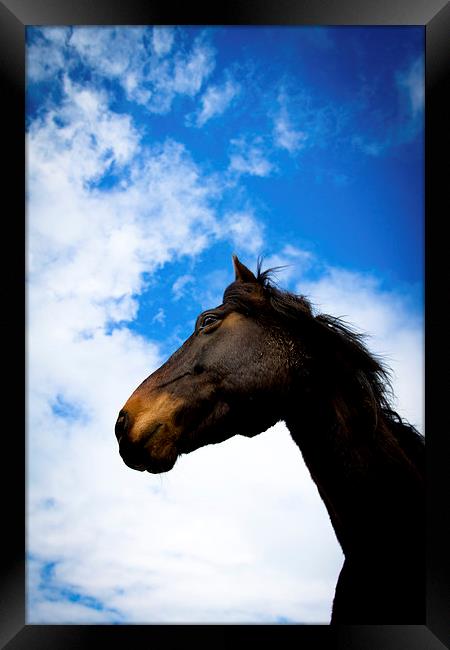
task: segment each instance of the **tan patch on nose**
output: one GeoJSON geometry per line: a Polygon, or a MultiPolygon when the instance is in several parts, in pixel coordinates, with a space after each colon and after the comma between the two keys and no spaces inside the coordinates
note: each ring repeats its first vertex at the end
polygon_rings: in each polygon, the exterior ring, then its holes
{"type": "Polygon", "coordinates": [[[166,392],[159,392],[146,397],[141,396],[138,394],[132,395],[123,408],[129,413],[131,424],[128,434],[130,441],[137,442],[150,431],[159,424],[173,425],[174,416],[180,406],[184,403],[183,399],[174,396],[166,392]]]}

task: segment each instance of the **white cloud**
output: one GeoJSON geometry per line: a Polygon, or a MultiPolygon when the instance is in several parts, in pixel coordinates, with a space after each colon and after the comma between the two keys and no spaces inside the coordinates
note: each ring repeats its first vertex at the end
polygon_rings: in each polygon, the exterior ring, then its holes
{"type": "Polygon", "coordinates": [[[165,26],[154,26],[152,30],[152,45],[153,49],[157,56],[161,57],[167,55],[171,51],[174,41],[174,32],[173,28],[165,26]]]}
{"type": "Polygon", "coordinates": [[[149,57],[145,44],[146,27],[133,26],[126,29],[106,26],[98,27],[74,27],[70,40],[70,47],[74,49],[85,63],[94,71],[108,77],[119,78],[125,74],[127,70],[140,68],[149,57]]]}
{"type": "Polygon", "coordinates": [[[231,140],[231,149],[229,170],[238,174],[245,174],[263,177],[269,176],[275,170],[275,166],[267,157],[264,144],[262,138],[256,138],[252,140],[245,138],[240,138],[231,140]]]}
{"type": "Polygon", "coordinates": [[[129,97],[133,100],[144,105],[151,113],[164,114],[170,111],[174,100],[177,95],[183,95],[192,98],[200,91],[204,83],[214,69],[215,63],[213,50],[200,40],[196,40],[189,52],[174,50],[171,58],[159,59],[150,62],[148,72],[142,74],[136,81],[135,88],[129,97]]]}
{"type": "Polygon", "coordinates": [[[201,98],[201,107],[195,116],[190,116],[188,121],[198,127],[201,127],[212,118],[223,114],[230,105],[232,101],[238,94],[240,90],[240,85],[230,79],[228,79],[222,86],[210,85],[201,98]]]}
{"type": "MultiPolygon", "coordinates": [[[[41,265],[39,235],[46,235],[42,245],[43,252],[48,258],[53,247],[62,255],[63,249],[68,258],[64,268],[71,277],[76,272],[80,292],[94,292],[100,282],[100,292],[107,286],[106,294],[121,297],[127,290],[138,291],[141,285],[139,274],[144,270],[151,271],[175,254],[194,254],[205,246],[208,238],[217,228],[215,216],[208,203],[216,189],[212,183],[203,178],[182,145],[168,141],[151,149],[141,150],[136,133],[128,116],[119,116],[108,111],[99,94],[78,89],[72,85],[66,87],[68,105],[57,113],[49,111],[44,122],[34,124],[29,134],[29,190],[33,195],[33,204],[43,213],[31,223],[32,233],[36,238],[30,264],[40,264],[44,272],[50,274],[50,267],[41,265]],[[112,164],[128,168],[129,176],[128,185],[113,188],[106,193],[89,189],[89,184],[97,181],[107,174],[112,164]],[[58,128],[54,117],[67,121],[67,125],[58,128]],[[106,250],[99,250],[98,237],[106,250]]],[[[49,279],[53,290],[65,290],[69,285],[64,276],[52,275],[49,279]]]]}
{"type": "Polygon", "coordinates": [[[176,58],[173,80],[173,87],[174,91],[191,96],[193,96],[199,92],[205,79],[209,76],[215,67],[214,54],[211,48],[198,39],[194,44],[191,51],[187,57],[180,53],[176,58]]]}
{"type": "Polygon", "coordinates": [[[424,72],[424,61],[422,56],[417,59],[404,71],[400,72],[397,76],[397,82],[400,88],[405,90],[408,96],[410,107],[413,117],[420,113],[422,113],[424,109],[424,85],[425,81],[424,72]]]}
{"type": "Polygon", "coordinates": [[[34,41],[27,50],[27,70],[30,80],[39,81],[51,77],[60,72],[70,76],[79,60],[89,67],[93,75],[114,80],[123,86],[129,100],[143,105],[152,113],[164,114],[170,111],[176,95],[195,97],[214,68],[216,55],[201,34],[189,48],[177,43],[174,29],[166,27],[156,27],[151,30],[147,27],[76,27],[71,30],[60,28],[43,28],[34,32],[34,41]]]}
{"type": "Polygon", "coordinates": [[[264,242],[262,224],[251,214],[247,212],[235,212],[227,214],[222,224],[222,234],[231,240],[237,251],[244,251],[257,254],[260,253],[264,242]]]}
{"type": "Polygon", "coordinates": [[[26,71],[28,79],[38,82],[57,75],[64,67],[65,60],[60,44],[71,34],[67,28],[48,28],[43,35],[28,46],[26,52],[26,71]]]}
{"type": "Polygon", "coordinates": [[[163,308],[159,308],[157,312],[153,317],[151,322],[154,323],[158,323],[165,326],[166,316],[165,312],[163,308]]]}
{"type": "Polygon", "coordinates": [[[46,349],[44,342],[54,348],[60,343],[63,350],[77,338],[100,334],[107,323],[131,320],[136,316],[137,304],[135,297],[144,287],[142,273],[151,272],[175,256],[198,254],[218,232],[219,224],[209,204],[215,188],[194,165],[181,145],[170,141],[149,151],[142,151],[130,119],[107,111],[101,94],[80,89],[72,84],[65,84],[66,100],[60,112],[49,111],[44,120],[33,123],[28,138],[28,153],[29,234],[32,244],[29,249],[28,262],[30,285],[30,322],[33,338],[30,346],[32,350],[46,349]],[[101,192],[89,185],[107,173],[111,164],[124,167],[134,161],[128,185],[101,192]],[[58,127],[55,116],[65,124],[58,127]]]}
{"type": "Polygon", "coordinates": [[[274,144],[280,148],[287,150],[290,154],[294,154],[305,147],[305,143],[308,138],[308,134],[304,131],[294,127],[292,123],[292,118],[288,110],[288,97],[284,90],[279,92],[278,99],[279,108],[274,117],[274,144]]]}
{"type": "MultiPolygon", "coordinates": [[[[28,622],[99,622],[118,619],[115,609],[128,622],[275,622],[280,613],[295,620],[325,621],[342,557],[330,529],[327,514],[297,450],[284,426],[278,425],[255,440],[236,438],[220,445],[202,449],[195,454],[180,460],[169,475],[161,477],[137,474],[125,468],[109,440],[95,436],[94,424],[85,431],[72,431],[61,446],[47,437],[45,441],[51,451],[46,477],[40,481],[41,494],[35,490],[30,504],[31,520],[30,533],[37,565],[45,557],[58,558],[52,583],[56,590],[70,587],[73,592],[87,594],[104,604],[110,612],[53,607],[38,589],[33,589],[37,599],[28,622]],[[42,496],[58,490],[55,505],[50,509],[41,506],[42,496]],[[283,473],[277,473],[276,486],[268,479],[276,465],[283,465],[283,473]],[[321,549],[313,543],[316,536],[321,539],[321,549]],[[66,457],[71,459],[67,473],[66,457]],[[255,507],[256,503],[264,503],[264,508],[255,507]],[[298,517],[291,516],[298,508],[298,517]]],[[[36,583],[41,567],[37,566],[30,578],[36,583]]]]}
{"type": "Polygon", "coordinates": [[[275,142],[278,147],[285,149],[292,154],[303,148],[308,136],[304,132],[293,129],[287,116],[282,114],[276,118],[274,128],[275,138],[275,142]]]}
{"type": "Polygon", "coordinates": [[[177,301],[181,299],[185,295],[186,287],[190,284],[194,282],[194,277],[190,274],[186,274],[177,278],[177,279],[172,286],[172,291],[174,295],[174,300],[177,301]]]}
{"type": "Polygon", "coordinates": [[[33,209],[39,213],[39,218],[30,220],[30,234],[34,242],[30,255],[30,271],[39,268],[41,274],[47,275],[53,291],[68,291],[64,278],[53,274],[51,260],[54,255],[67,256],[66,268],[76,263],[74,255],[85,258],[92,253],[101,274],[93,273],[88,264],[77,264],[77,272],[86,275],[86,285],[79,279],[79,291],[85,291],[99,282],[102,276],[109,286],[116,284],[114,291],[106,294],[120,297],[128,283],[120,272],[122,247],[136,236],[136,228],[131,219],[123,221],[120,226],[106,234],[112,218],[118,227],[118,214],[114,215],[114,205],[110,196],[106,199],[89,192],[86,187],[106,174],[113,164],[123,169],[138,151],[138,136],[128,116],[120,116],[108,111],[101,93],[83,90],[68,82],[65,85],[65,101],[59,111],[49,110],[44,119],[33,122],[27,140],[27,160],[28,164],[27,189],[33,200],[33,209]],[[99,251],[91,250],[100,234],[111,255],[105,259],[98,259],[99,251]]]}

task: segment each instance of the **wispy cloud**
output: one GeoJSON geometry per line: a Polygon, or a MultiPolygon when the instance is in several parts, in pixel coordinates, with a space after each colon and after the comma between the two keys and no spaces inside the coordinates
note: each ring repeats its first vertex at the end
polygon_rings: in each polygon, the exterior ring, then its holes
{"type": "MultiPolygon", "coordinates": [[[[424,61],[422,55],[395,74],[395,86],[398,108],[394,114],[381,114],[374,112],[374,127],[371,134],[366,127],[365,132],[356,133],[352,139],[352,145],[365,154],[376,157],[389,153],[395,147],[413,141],[423,128],[424,104],[424,61]],[[382,130],[378,124],[381,120],[382,130]]],[[[371,113],[370,108],[367,110],[368,120],[370,124],[371,113]]]]}
{"type": "Polygon", "coordinates": [[[190,274],[185,274],[177,278],[177,279],[172,286],[172,291],[174,296],[174,300],[178,301],[185,296],[186,289],[188,285],[193,283],[196,279],[190,274]]]}
{"type": "Polygon", "coordinates": [[[294,154],[304,147],[308,136],[304,131],[294,128],[292,124],[292,119],[288,112],[286,95],[283,91],[278,97],[279,109],[276,114],[274,121],[274,139],[275,145],[283,149],[287,150],[290,154],[294,154]]]}
{"type": "Polygon", "coordinates": [[[222,223],[222,232],[223,236],[230,238],[236,250],[244,251],[257,254],[261,252],[264,240],[262,224],[249,212],[235,212],[227,214],[222,223]]]}
{"type": "Polygon", "coordinates": [[[215,54],[201,34],[188,49],[176,41],[176,29],[156,26],[152,29],[147,27],[134,27],[126,29],[114,27],[82,27],[72,30],[64,28],[42,28],[34,38],[28,52],[28,69],[29,79],[36,82],[59,73],[72,74],[80,64],[90,67],[90,73],[96,77],[113,80],[123,88],[129,100],[145,106],[150,112],[162,114],[169,112],[177,94],[193,98],[199,92],[215,66],[215,54]]]}
{"type": "Polygon", "coordinates": [[[410,66],[405,70],[399,72],[397,76],[397,82],[400,88],[405,90],[407,94],[412,115],[413,118],[424,111],[424,92],[425,88],[424,83],[425,79],[424,60],[422,56],[412,62],[410,66]]]}
{"type": "Polygon", "coordinates": [[[290,85],[283,85],[278,92],[274,106],[269,113],[272,124],[272,140],[274,148],[283,149],[294,158],[307,151],[316,151],[326,149],[332,150],[345,135],[345,126],[348,122],[354,109],[342,104],[333,103],[318,97],[315,93],[306,89],[290,85]]]}
{"type": "Polygon", "coordinates": [[[33,219],[31,229],[35,243],[30,270],[39,267],[54,291],[67,294],[75,277],[82,293],[91,296],[105,294],[118,300],[139,290],[141,286],[140,274],[145,270],[150,271],[168,259],[175,253],[194,254],[203,248],[217,227],[215,216],[208,203],[215,190],[214,185],[203,177],[181,144],[168,141],[152,149],[142,150],[129,117],[108,112],[100,94],[78,88],[70,83],[66,87],[66,107],[56,113],[49,110],[44,121],[34,123],[28,136],[29,158],[29,190],[33,197],[33,207],[39,206],[39,218],[33,219]],[[113,165],[126,167],[132,159],[134,164],[126,182],[103,192],[93,182],[103,178],[113,165]],[[52,260],[52,250],[64,264],[57,274],[52,273],[42,257],[52,260]],[[55,117],[64,122],[59,127],[55,117]]]}
{"type": "Polygon", "coordinates": [[[238,174],[245,174],[262,177],[269,176],[276,168],[274,164],[269,160],[267,148],[260,136],[252,139],[242,137],[231,141],[231,148],[229,170],[238,174]]]}
{"type": "Polygon", "coordinates": [[[165,312],[163,308],[159,308],[155,315],[154,315],[152,319],[152,323],[157,323],[161,325],[165,325],[166,320],[166,316],[165,312]]]}
{"type": "Polygon", "coordinates": [[[152,47],[157,56],[161,57],[167,55],[171,50],[174,43],[175,36],[174,29],[170,27],[158,26],[154,26],[152,32],[152,47]]]}
{"type": "Polygon", "coordinates": [[[34,35],[34,41],[27,48],[26,54],[27,74],[28,79],[31,79],[36,82],[51,78],[63,71],[65,63],[64,48],[67,41],[71,33],[70,28],[47,28],[44,33],[41,31],[34,35]]]}
{"type": "Polygon", "coordinates": [[[187,123],[200,127],[204,126],[210,119],[217,117],[223,114],[231,104],[233,100],[240,92],[240,85],[228,78],[225,83],[219,86],[215,85],[209,85],[201,98],[201,106],[196,114],[188,116],[187,123]]]}
{"type": "Polygon", "coordinates": [[[304,147],[304,143],[308,136],[303,132],[294,130],[286,116],[280,114],[275,122],[275,142],[277,146],[287,150],[291,154],[299,150],[304,147]]]}
{"type": "Polygon", "coordinates": [[[108,607],[101,600],[78,591],[71,585],[58,579],[59,561],[46,562],[37,556],[29,555],[27,559],[27,564],[29,581],[28,600],[28,609],[32,610],[37,620],[47,620],[62,624],[87,623],[101,623],[120,622],[123,618],[120,611],[108,607]]]}
{"type": "MultiPolygon", "coordinates": [[[[147,31],[145,27],[134,27],[128,31],[123,30],[112,27],[82,27],[72,31],[69,41],[70,52],[66,50],[65,55],[78,55],[80,61],[89,66],[97,74],[114,79],[120,79],[130,69],[139,70],[148,56],[148,52],[145,39],[147,31]]],[[[47,36],[47,28],[42,31],[47,36]]]]}

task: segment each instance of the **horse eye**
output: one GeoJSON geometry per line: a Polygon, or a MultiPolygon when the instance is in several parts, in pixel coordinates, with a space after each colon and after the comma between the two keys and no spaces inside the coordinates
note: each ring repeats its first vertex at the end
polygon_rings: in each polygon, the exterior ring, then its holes
{"type": "Polygon", "coordinates": [[[203,318],[203,319],[200,324],[199,329],[203,329],[208,326],[214,323],[219,319],[212,315],[208,315],[203,318]]]}

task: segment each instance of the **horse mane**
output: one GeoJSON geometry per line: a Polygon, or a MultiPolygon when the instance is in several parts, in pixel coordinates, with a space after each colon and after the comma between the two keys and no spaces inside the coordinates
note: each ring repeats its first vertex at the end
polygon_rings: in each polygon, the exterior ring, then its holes
{"type": "MultiPolygon", "coordinates": [[[[256,292],[250,282],[234,282],[224,291],[224,303],[230,303],[240,311],[251,315],[261,321],[269,322],[290,332],[294,336],[305,338],[314,346],[316,356],[329,364],[331,359],[335,359],[336,384],[348,382],[354,395],[358,393],[365,406],[365,411],[372,414],[374,432],[379,427],[389,431],[394,437],[407,458],[422,474],[425,470],[424,447],[424,438],[415,427],[404,419],[392,408],[391,401],[394,395],[392,387],[391,373],[380,356],[369,351],[365,343],[367,335],[358,331],[341,318],[321,313],[314,314],[312,303],[303,295],[298,295],[279,288],[273,278],[276,272],[285,267],[275,267],[262,271],[262,261],[260,257],[257,266],[256,282],[260,290],[256,292]]],[[[337,398],[335,406],[336,419],[340,419],[345,407],[337,398]]]]}

